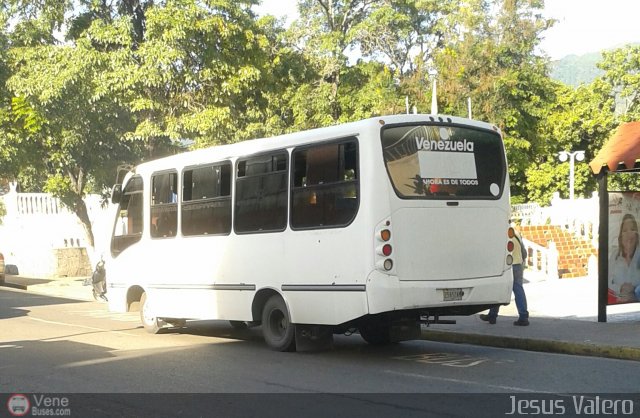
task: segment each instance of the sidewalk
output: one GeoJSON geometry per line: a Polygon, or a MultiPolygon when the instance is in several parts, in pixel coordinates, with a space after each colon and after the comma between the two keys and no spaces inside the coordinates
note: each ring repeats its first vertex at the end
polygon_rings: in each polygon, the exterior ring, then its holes
{"type": "Polygon", "coordinates": [[[597,301],[597,278],[577,278],[549,280],[531,277],[525,272],[525,288],[531,325],[526,327],[513,326],[513,322],[518,318],[517,310],[513,301],[507,306],[501,307],[496,325],[491,325],[481,320],[477,314],[467,317],[456,317],[457,323],[452,325],[432,325],[423,334],[423,338],[429,340],[492,346],[497,347],[621,359],[640,361],[640,303],[607,306],[607,323],[597,323],[598,310],[597,301]]]}
{"type": "MultiPolygon", "coordinates": [[[[640,361],[640,302],[607,307],[607,323],[597,323],[597,278],[579,278],[548,280],[531,276],[525,271],[525,290],[527,297],[531,325],[527,327],[515,327],[512,322],[518,318],[515,303],[502,307],[496,325],[491,325],[480,320],[478,315],[450,318],[456,320],[457,324],[445,325],[433,325],[423,328],[423,340],[473,344],[516,349],[602,357],[640,361]]],[[[83,286],[84,277],[63,278],[52,280],[37,279],[7,275],[6,280],[8,286],[24,289],[31,292],[80,300],[93,300],[90,286],[83,286]]]]}
{"type": "Polygon", "coordinates": [[[61,297],[87,301],[94,300],[92,295],[91,286],[84,286],[83,283],[86,277],[67,277],[51,279],[33,278],[23,276],[11,275],[6,275],[4,286],[57,297],[61,297]]]}

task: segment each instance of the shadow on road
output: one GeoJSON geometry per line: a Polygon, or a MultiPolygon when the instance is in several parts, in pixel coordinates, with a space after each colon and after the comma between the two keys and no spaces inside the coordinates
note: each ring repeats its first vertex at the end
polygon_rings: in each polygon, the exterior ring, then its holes
{"type": "Polygon", "coordinates": [[[203,321],[197,321],[188,321],[186,326],[182,327],[169,327],[161,330],[159,334],[180,334],[236,340],[253,341],[263,341],[262,332],[260,327],[256,327],[241,329],[235,328],[230,325],[228,321],[213,320],[203,321]]]}
{"type": "Polygon", "coordinates": [[[57,305],[86,303],[86,302],[65,298],[49,296],[38,294],[33,294],[22,291],[7,290],[0,287],[0,319],[12,318],[26,315],[30,312],[29,307],[57,305]],[[15,293],[20,292],[19,298],[15,293]]]}

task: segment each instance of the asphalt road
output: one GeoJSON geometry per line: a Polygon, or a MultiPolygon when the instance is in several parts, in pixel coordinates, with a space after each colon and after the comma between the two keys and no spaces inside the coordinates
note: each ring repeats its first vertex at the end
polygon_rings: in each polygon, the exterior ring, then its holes
{"type": "MultiPolygon", "coordinates": [[[[263,341],[259,328],[237,331],[225,322],[190,322],[190,327],[169,331],[158,335],[147,334],[140,326],[137,313],[121,314],[108,312],[105,304],[79,301],[32,294],[22,291],[0,289],[0,393],[108,393],[255,394],[255,402],[263,402],[265,394],[278,395],[299,394],[279,403],[281,408],[293,401],[308,407],[307,395],[324,406],[323,398],[357,404],[358,411],[386,412],[389,400],[395,407],[400,398],[404,404],[420,403],[400,414],[426,416],[421,402],[428,398],[430,412],[447,410],[449,416],[465,416],[468,412],[459,397],[413,398],[401,394],[508,394],[499,398],[505,414],[511,406],[512,396],[537,397],[573,393],[604,394],[637,394],[640,386],[640,362],[563,355],[424,341],[406,342],[385,347],[368,346],[358,335],[335,337],[333,350],[319,353],[283,353],[270,351],[263,341]]],[[[154,408],[149,415],[161,416],[169,410],[159,407],[163,402],[127,401],[117,415],[105,412],[106,416],[131,416],[130,408],[154,408]]],[[[476,401],[486,402],[489,398],[475,397],[476,401]]],[[[93,398],[93,405],[100,405],[100,398],[93,398]]],[[[235,403],[228,399],[215,405],[235,403]]]]}

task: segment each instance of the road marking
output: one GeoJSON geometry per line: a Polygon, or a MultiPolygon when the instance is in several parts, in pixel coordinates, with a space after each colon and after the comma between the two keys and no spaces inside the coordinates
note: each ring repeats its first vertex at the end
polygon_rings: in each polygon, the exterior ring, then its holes
{"type": "Polygon", "coordinates": [[[476,357],[447,353],[425,353],[427,354],[412,355],[410,356],[394,357],[394,359],[423,363],[438,364],[451,367],[473,367],[488,361],[488,358],[476,357]]]}
{"type": "Polygon", "coordinates": [[[410,373],[399,372],[392,370],[385,370],[385,373],[421,379],[442,381],[450,383],[455,383],[479,386],[483,388],[482,392],[486,392],[487,387],[488,388],[496,389],[504,391],[516,392],[542,393],[551,394],[556,392],[539,391],[529,388],[525,388],[513,386],[495,385],[485,382],[479,382],[468,380],[449,378],[445,378],[433,376],[410,373]]]}
{"type": "Polygon", "coordinates": [[[140,335],[114,330],[105,329],[101,328],[75,324],[53,321],[46,320],[29,316],[28,318],[35,321],[40,322],[56,325],[60,325],[73,327],[87,329],[91,330],[96,331],[106,332],[139,337],[140,335]]]}
{"type": "Polygon", "coordinates": [[[13,345],[0,345],[0,349],[5,348],[23,348],[23,346],[13,345]]]}

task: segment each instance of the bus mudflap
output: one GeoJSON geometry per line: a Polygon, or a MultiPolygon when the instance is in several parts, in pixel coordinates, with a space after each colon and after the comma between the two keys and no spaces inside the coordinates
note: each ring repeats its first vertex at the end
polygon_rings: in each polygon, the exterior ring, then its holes
{"type": "Polygon", "coordinates": [[[326,351],[332,349],[333,345],[333,332],[332,327],[320,325],[296,324],[295,329],[295,335],[296,351],[300,352],[305,351],[326,351]]]}

